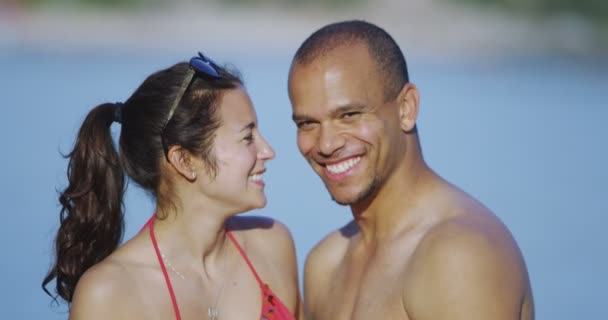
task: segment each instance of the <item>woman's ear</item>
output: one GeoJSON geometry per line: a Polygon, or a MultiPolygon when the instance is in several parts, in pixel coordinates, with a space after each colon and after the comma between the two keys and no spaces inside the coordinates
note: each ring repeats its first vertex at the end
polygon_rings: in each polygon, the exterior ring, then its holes
{"type": "Polygon", "coordinates": [[[401,90],[397,98],[397,101],[399,109],[399,113],[401,129],[406,132],[412,131],[415,127],[417,119],[419,108],[419,94],[417,89],[415,85],[411,83],[406,83],[401,90]]]}
{"type": "Polygon", "coordinates": [[[188,180],[191,181],[195,180],[197,176],[197,173],[194,166],[192,154],[187,150],[179,146],[173,146],[169,148],[167,156],[170,165],[181,175],[188,180]]]}

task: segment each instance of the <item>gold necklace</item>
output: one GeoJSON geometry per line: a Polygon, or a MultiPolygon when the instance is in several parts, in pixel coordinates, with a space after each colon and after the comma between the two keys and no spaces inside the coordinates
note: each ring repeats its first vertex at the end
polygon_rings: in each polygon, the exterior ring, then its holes
{"type": "Polygon", "coordinates": [[[159,247],[159,251],[161,255],[161,257],[165,264],[175,273],[182,279],[185,280],[185,276],[175,269],[174,267],[159,247]]]}
{"type": "MultiPolygon", "coordinates": [[[[222,277],[221,284],[217,294],[216,295],[214,303],[212,306],[208,307],[208,320],[215,320],[219,319],[220,311],[218,307],[219,299],[223,291],[224,286],[225,282],[225,277],[222,277]]],[[[182,279],[185,280],[186,278],[183,274],[176,270],[166,256],[159,247],[159,251],[162,259],[167,266],[176,274],[182,279]]],[[[223,265],[222,270],[225,270],[225,268],[227,257],[226,259],[227,244],[225,243],[222,249],[223,253],[222,254],[223,259],[222,263],[223,265]]]]}

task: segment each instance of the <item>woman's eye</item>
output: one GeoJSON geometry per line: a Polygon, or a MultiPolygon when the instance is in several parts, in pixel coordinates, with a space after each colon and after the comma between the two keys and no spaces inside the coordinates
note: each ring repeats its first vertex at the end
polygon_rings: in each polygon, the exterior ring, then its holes
{"type": "Polygon", "coordinates": [[[245,140],[249,143],[248,144],[252,142],[253,142],[254,138],[253,134],[251,134],[247,135],[244,139],[245,140]]]}

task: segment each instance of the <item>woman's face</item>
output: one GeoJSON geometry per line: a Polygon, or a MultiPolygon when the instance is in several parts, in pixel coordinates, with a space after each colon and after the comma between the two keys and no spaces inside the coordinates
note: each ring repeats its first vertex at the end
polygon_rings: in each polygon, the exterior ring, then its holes
{"type": "Polygon", "coordinates": [[[216,131],[213,146],[213,151],[217,164],[217,173],[213,179],[209,180],[205,179],[204,192],[213,199],[218,200],[225,207],[236,212],[242,212],[253,209],[264,207],[266,203],[266,197],[264,193],[264,183],[261,177],[265,171],[265,162],[275,157],[275,152],[261,135],[258,129],[257,117],[250,98],[243,87],[238,87],[224,93],[217,111],[220,121],[220,126],[216,131]]]}

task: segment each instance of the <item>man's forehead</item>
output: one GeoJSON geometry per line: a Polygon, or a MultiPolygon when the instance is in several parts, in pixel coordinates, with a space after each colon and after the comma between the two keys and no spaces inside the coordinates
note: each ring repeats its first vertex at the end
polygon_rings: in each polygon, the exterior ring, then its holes
{"type": "Polygon", "coordinates": [[[319,54],[313,59],[304,63],[296,64],[301,67],[309,67],[316,68],[334,65],[347,65],[355,61],[361,64],[371,64],[373,61],[367,46],[362,43],[350,43],[344,44],[332,48],[319,54]]]}
{"type": "Polygon", "coordinates": [[[290,75],[290,85],[302,86],[306,87],[310,85],[328,85],[340,83],[343,85],[354,86],[369,85],[369,82],[377,82],[378,73],[368,55],[359,54],[352,52],[351,53],[345,51],[337,52],[330,56],[320,57],[313,61],[307,64],[294,66],[290,75]]]}
{"type": "Polygon", "coordinates": [[[300,66],[294,69],[290,77],[290,93],[296,96],[304,95],[310,98],[311,93],[321,98],[331,99],[342,95],[357,96],[371,93],[369,91],[382,90],[382,85],[377,71],[370,67],[362,64],[343,60],[330,61],[326,60],[325,63],[318,62],[307,66],[300,66]]]}
{"type": "Polygon", "coordinates": [[[380,79],[365,45],[358,45],[344,45],[335,48],[325,54],[303,64],[292,66],[289,82],[290,95],[295,116],[318,112],[327,113],[345,106],[375,104],[377,99],[383,99],[383,88],[380,79]]]}

